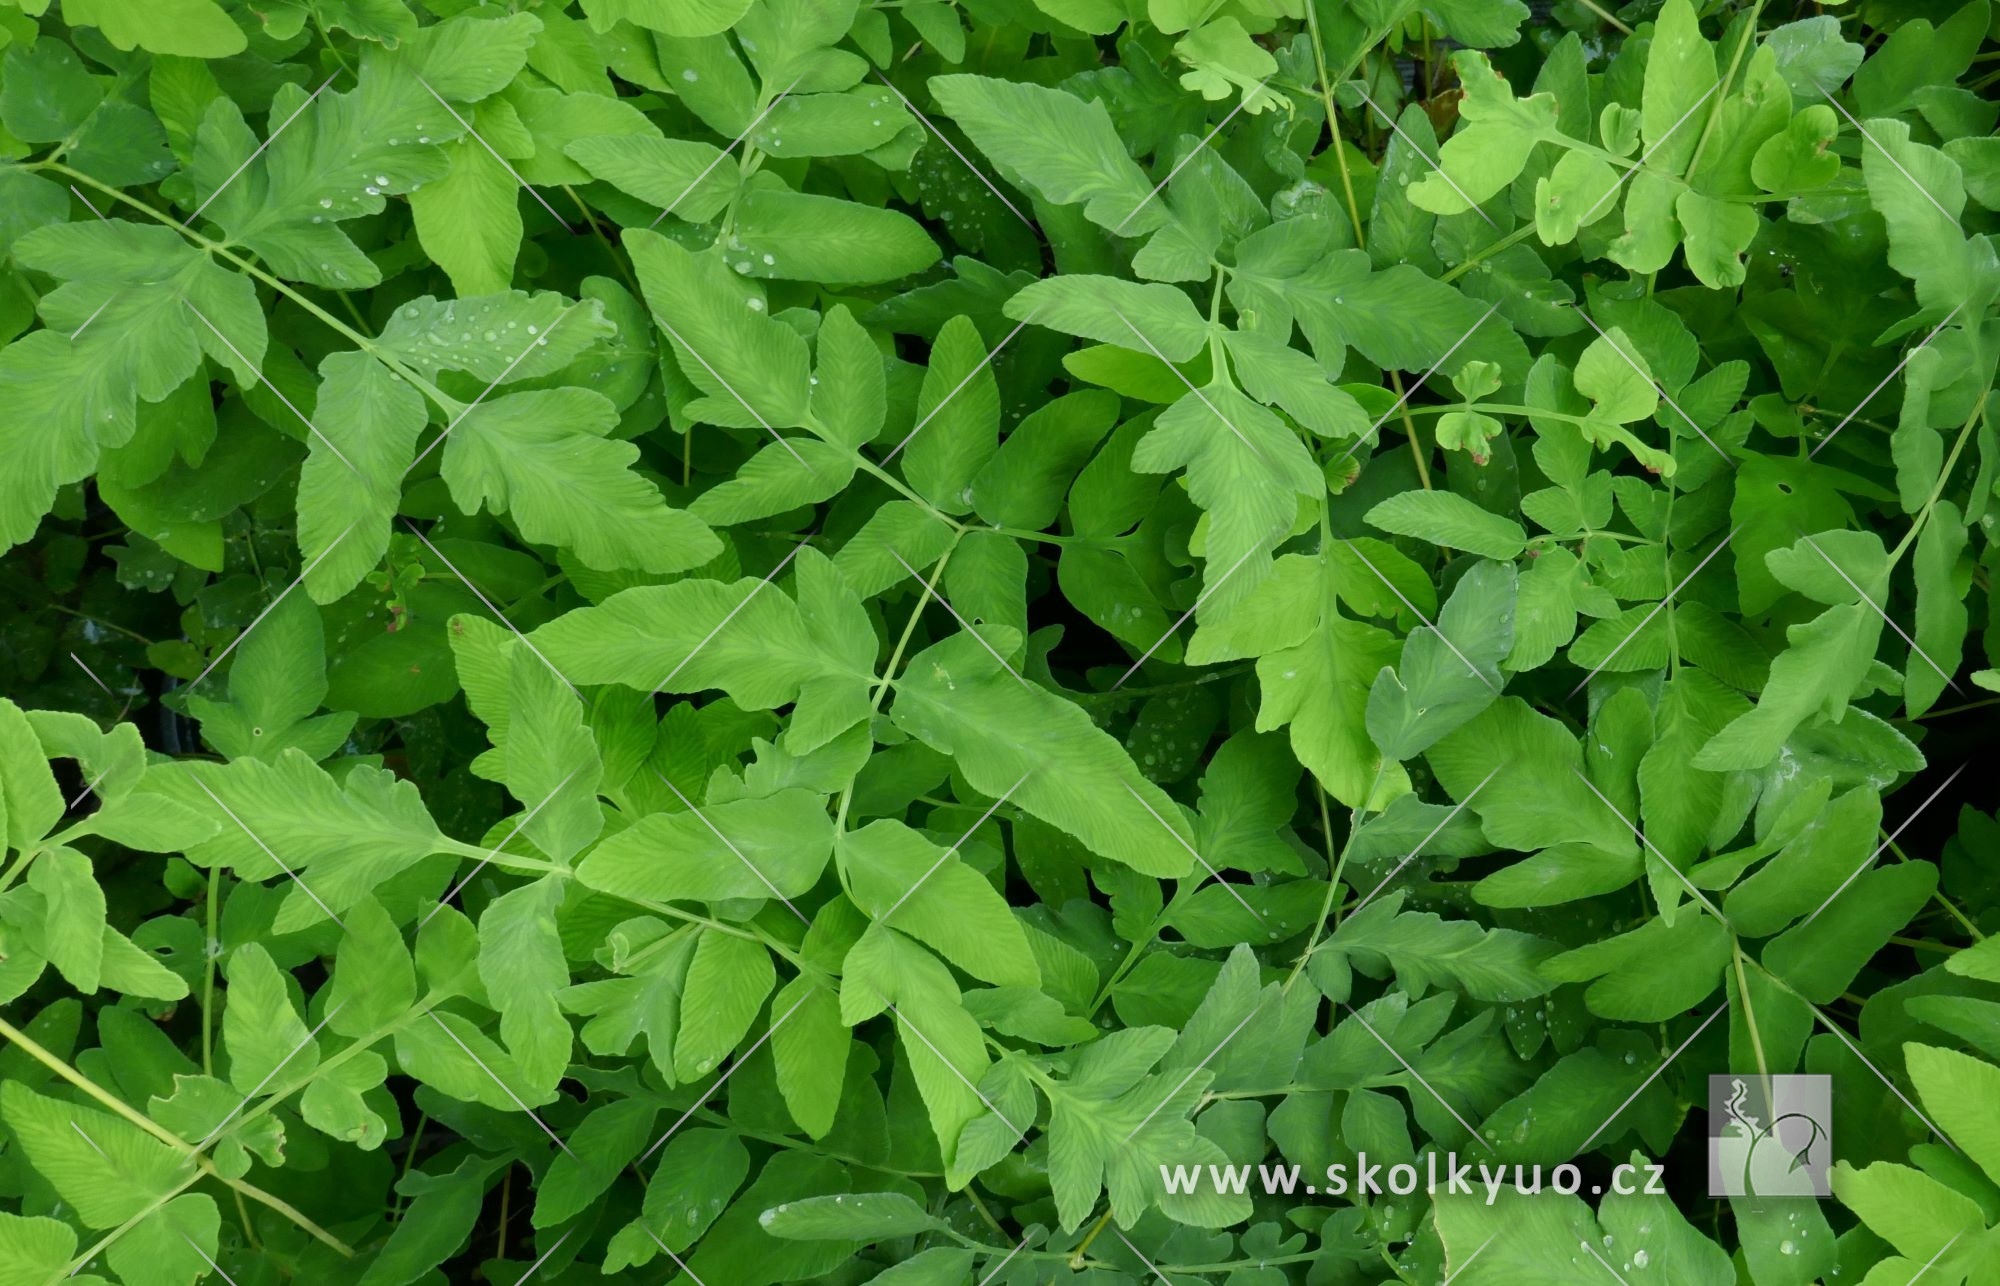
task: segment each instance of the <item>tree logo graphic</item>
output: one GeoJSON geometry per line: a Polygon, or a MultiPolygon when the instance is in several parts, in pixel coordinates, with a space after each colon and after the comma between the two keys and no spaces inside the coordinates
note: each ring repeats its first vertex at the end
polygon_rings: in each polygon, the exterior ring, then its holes
{"type": "Polygon", "coordinates": [[[1708,1148],[1709,1196],[1829,1196],[1828,1175],[1831,1163],[1831,1078],[1823,1075],[1763,1075],[1744,1073],[1709,1077],[1708,1148]]]}

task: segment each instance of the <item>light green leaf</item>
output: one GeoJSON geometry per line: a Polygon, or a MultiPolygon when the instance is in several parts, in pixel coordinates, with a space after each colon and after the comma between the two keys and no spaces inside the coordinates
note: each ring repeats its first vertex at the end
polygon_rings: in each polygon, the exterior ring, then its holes
{"type": "Polygon", "coordinates": [[[917,490],[945,513],[963,513],[972,507],[971,484],[997,448],[1000,412],[998,387],[987,351],[972,320],[957,316],[942,327],[931,349],[929,364],[917,399],[916,420],[904,459],[904,470],[917,490]]]}
{"type": "Polygon", "coordinates": [[[1148,200],[1154,186],[1127,153],[1103,104],[1086,102],[1058,89],[982,76],[950,75],[932,78],[931,90],[944,110],[994,163],[1056,204],[1084,203],[1085,217],[1126,237],[1152,232],[1168,219],[1163,203],[1148,200]]]}
{"type": "Polygon", "coordinates": [[[526,539],[570,548],[584,564],[604,570],[631,568],[660,572],[685,570],[710,560],[721,544],[701,520],[668,506],[653,483],[629,469],[640,453],[635,445],[607,438],[619,419],[612,402],[592,390],[571,387],[493,396],[463,414],[444,448],[441,469],[457,506],[470,515],[483,507],[510,515],[526,539]]]}
{"type": "Polygon", "coordinates": [[[301,467],[298,494],[300,552],[306,560],[305,588],[314,602],[326,604],[345,596],[378,563],[387,548],[404,476],[414,456],[416,439],[427,418],[421,396],[375,359],[359,352],[337,352],[323,361],[309,455],[301,467]]]}
{"type": "Polygon", "coordinates": [[[1452,491],[1410,491],[1397,494],[1369,509],[1365,520],[1380,529],[1425,540],[1441,546],[1460,549],[1492,559],[1510,560],[1518,556],[1526,546],[1526,533],[1516,521],[1484,509],[1452,491]]]}
{"type": "Polygon", "coordinates": [[[921,941],[966,972],[997,985],[1038,986],[1041,976],[1024,934],[1007,903],[991,883],[957,856],[899,821],[883,819],[839,838],[841,859],[855,903],[879,923],[889,924],[921,941]]]}
{"type": "Polygon", "coordinates": [[[700,934],[688,972],[681,1004],[681,1022],[674,1052],[675,1070],[685,1080],[697,1079],[716,1067],[744,1039],[776,980],[769,954],[762,944],[728,933],[710,930],[700,934]]]}
{"type": "Polygon", "coordinates": [[[1093,850],[1152,876],[1179,877],[1193,867],[1188,826],[1170,797],[1142,776],[1124,749],[1075,705],[1006,671],[971,637],[960,633],[912,657],[898,686],[890,717],[900,728],[954,759],[972,787],[994,798],[1002,797],[1079,839],[1093,850]]]}
{"type": "Polygon", "coordinates": [[[1136,283],[1117,278],[1078,274],[1065,274],[1038,281],[1010,296],[1004,310],[1009,317],[1107,343],[1148,353],[1170,362],[1185,362],[1196,356],[1207,342],[1209,327],[1182,290],[1162,283],[1136,283]]]}

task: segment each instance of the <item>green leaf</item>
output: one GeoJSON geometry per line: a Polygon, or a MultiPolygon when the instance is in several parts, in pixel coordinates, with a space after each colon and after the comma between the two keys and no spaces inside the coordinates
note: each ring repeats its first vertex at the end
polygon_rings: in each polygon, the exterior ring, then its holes
{"type": "Polygon", "coordinates": [[[2000,1068],[1955,1051],[1913,1043],[1903,1046],[1907,1067],[1923,1106],[1943,1131],[1990,1178],[2000,1182],[2000,1122],[1996,1122],[1987,1107],[2000,1087],[2000,1068]]]}
{"type": "Polygon", "coordinates": [[[510,515],[527,539],[570,547],[586,565],[606,570],[631,567],[651,571],[681,571],[709,561],[720,547],[715,535],[698,518],[668,506],[653,483],[630,470],[639,449],[606,437],[618,422],[615,406],[600,394],[580,387],[508,394],[488,399],[463,413],[444,448],[441,469],[456,504],[468,515],[485,508],[510,515]]]}
{"type": "Polygon", "coordinates": [[[305,927],[357,904],[379,885],[441,847],[442,839],[415,786],[379,769],[357,764],[338,783],[300,751],[287,749],[272,763],[243,759],[228,765],[180,765],[148,775],[147,785],[209,817],[220,813],[226,820],[214,837],[188,849],[189,858],[205,866],[222,862],[244,879],[264,880],[283,877],[287,868],[295,874],[275,921],[278,932],[305,927]]]}
{"type": "Polygon", "coordinates": [[[963,513],[972,507],[971,484],[997,448],[1000,412],[999,395],[988,354],[975,325],[967,318],[957,317],[944,325],[931,349],[929,364],[917,399],[916,419],[904,461],[904,471],[920,494],[946,513],[963,513]]]}
{"type": "Polygon", "coordinates": [[[1479,713],[1498,696],[1503,683],[1497,666],[1513,646],[1513,622],[1517,580],[1513,564],[1481,561],[1464,575],[1445,604],[1435,627],[1421,626],[1406,638],[1398,668],[1382,670],[1371,687],[1367,710],[1368,733],[1386,757],[1400,761],[1412,758],[1479,713]]]}
{"type": "Polygon", "coordinates": [[[841,860],[855,903],[878,923],[893,926],[924,943],[968,973],[997,985],[1037,986],[1041,975],[1021,928],[994,885],[959,858],[955,849],[943,849],[900,822],[884,819],[839,838],[841,860]]]}
{"type": "Polygon", "coordinates": [[[298,495],[300,553],[306,559],[305,588],[315,603],[331,603],[353,589],[379,562],[387,549],[404,477],[414,457],[416,439],[426,420],[422,397],[373,358],[360,353],[343,352],[329,355],[322,364],[309,456],[301,468],[298,495]]]}
{"type": "Polygon", "coordinates": [[[742,898],[800,897],[817,882],[835,841],[821,795],[795,787],[764,797],[703,805],[700,816],[684,811],[653,813],[600,843],[581,861],[577,877],[589,886],[620,895],[660,900],[687,899],[715,902],[742,898]]]}
{"type": "Polygon", "coordinates": [[[806,346],[794,330],[764,315],[762,297],[747,295],[718,255],[692,253],[657,235],[640,230],[624,238],[647,301],[672,343],[681,371],[705,396],[689,409],[715,423],[736,427],[789,427],[806,422],[809,388],[806,346]]]}
{"type": "Polygon", "coordinates": [[[1341,923],[1320,950],[1328,955],[1349,958],[1370,974],[1392,970],[1399,985],[1415,998],[1431,986],[1445,982],[1483,1001],[1519,1001],[1543,994],[1550,988],[1536,968],[1555,951],[1551,944],[1506,928],[1481,931],[1477,925],[1462,921],[1449,922],[1426,912],[1400,912],[1405,895],[1400,891],[1387,895],[1341,923]]]}
{"type": "Polygon", "coordinates": [[[571,980],[555,916],[564,894],[563,884],[551,875],[505,893],[488,904],[480,916],[478,969],[481,982],[499,1010],[501,1038],[526,1080],[550,1089],[562,1078],[572,1056],[571,1032],[555,996],[571,980]]]}
{"type": "Polygon", "coordinates": [[[42,951],[75,989],[87,993],[97,990],[102,968],[106,922],[106,898],[97,881],[90,858],[68,847],[52,847],[42,852],[28,873],[27,885],[43,896],[46,917],[43,927],[42,951]]]}
{"type": "Polygon", "coordinates": [[[1554,95],[1544,93],[1517,100],[1483,53],[1467,50],[1453,55],[1453,62],[1466,94],[1459,108],[1463,123],[1439,151],[1443,169],[1409,185],[1411,203],[1438,214],[1456,214],[1487,201],[1514,180],[1520,173],[1536,143],[1559,139],[1554,95]]]}
{"type": "Polygon", "coordinates": [[[960,633],[911,658],[889,714],[899,728],[954,759],[972,787],[995,799],[1002,797],[1082,841],[1094,851],[1149,875],[1178,878],[1193,867],[1189,828],[1170,798],[1141,774],[1123,748],[1075,706],[1003,669],[972,637],[960,633]]]}
{"type": "Polygon", "coordinates": [[[759,1216],[759,1223],[774,1236],[795,1240],[844,1240],[865,1243],[894,1240],[948,1227],[906,1196],[896,1193],[863,1193],[850,1196],[815,1197],[771,1207],[759,1216]]]}
{"type": "Polygon", "coordinates": [[[76,1106],[36,1093],[23,1084],[12,1080],[0,1085],[0,1118],[7,1126],[13,1144],[88,1228],[113,1228],[152,1208],[192,1175],[192,1162],[180,1153],[124,1119],[92,1108],[76,1106]]]}
{"type": "Polygon", "coordinates": [[[344,914],[345,930],[338,947],[327,1002],[327,1026],[336,1033],[352,1037],[364,1036],[399,1019],[416,999],[416,979],[411,955],[396,925],[380,903],[371,898],[357,903],[344,914]]]}
{"type": "Polygon", "coordinates": [[[770,1040],[778,1088],[794,1121],[812,1138],[823,1138],[833,1126],[842,1096],[851,1041],[835,995],[803,975],[780,989],[770,1005],[776,1021],[770,1040]]]}
{"type": "Polygon", "coordinates": [[[67,22],[101,28],[106,39],[119,49],[142,48],[150,53],[210,59],[227,57],[243,52],[247,38],[216,0],[68,0],[62,11],[67,22]]]}
{"type": "Polygon", "coordinates": [[[1042,279],[1012,295],[1004,308],[1007,316],[1105,343],[1146,352],[1168,362],[1187,362],[1206,345],[1210,329],[1180,288],[1157,283],[1136,283],[1110,277],[1068,274],[1042,279]]]}
{"type": "Polygon", "coordinates": [[[921,271],[938,261],[939,248],[915,221],[901,213],[822,196],[759,188],[746,191],[736,203],[736,222],[732,239],[724,244],[724,252],[737,272],[748,277],[849,284],[891,281],[921,271]]]}
{"type": "Polygon", "coordinates": [[[237,948],[230,961],[222,1037],[229,1055],[230,1081],[242,1094],[252,1094],[276,1072],[287,1071],[298,1076],[312,1071],[320,1059],[316,1041],[309,1039],[309,1030],[294,1008],[286,986],[287,980],[264,948],[254,943],[237,948]]]}
{"type": "Polygon", "coordinates": [[[1372,507],[1365,519],[1380,529],[1425,540],[1444,547],[1458,548],[1488,558],[1511,561],[1526,547],[1526,533],[1517,522],[1483,509],[1454,492],[1424,491],[1402,492],[1372,507]]]}
{"type": "Polygon", "coordinates": [[[643,692],[722,690],[745,709],[770,709],[793,702],[837,733],[864,716],[872,673],[873,639],[860,608],[835,566],[812,549],[798,553],[799,602],[760,581],[747,578],[729,584],[708,580],[685,580],[663,586],[640,586],[618,592],[597,607],[569,613],[528,636],[554,668],[579,684],[619,683],[643,692]]]}
{"type": "Polygon", "coordinates": [[[1130,159],[1102,103],[1084,101],[1060,90],[982,76],[950,75],[931,78],[930,86],[940,106],[996,165],[1056,204],[1084,203],[1085,217],[1124,236],[1139,236],[1157,229],[1168,217],[1163,205],[1148,200],[1153,187],[1137,164],[1130,159]]]}

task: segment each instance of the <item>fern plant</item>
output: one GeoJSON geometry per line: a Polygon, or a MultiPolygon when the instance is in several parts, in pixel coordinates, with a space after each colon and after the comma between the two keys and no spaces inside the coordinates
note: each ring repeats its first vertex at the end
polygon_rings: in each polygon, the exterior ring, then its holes
{"type": "Polygon", "coordinates": [[[1228,0],[5,0],[0,6],[0,680],[0,1286],[458,1282],[1351,1284],[1982,1282],[2000,1279],[1999,831],[1976,784],[1995,690],[1992,385],[2000,340],[1993,15],[1985,1],[1796,12],[1758,1],[1228,0]],[[1701,1178],[1707,1077],[1832,1076],[1832,1197],[1709,1197],[1701,1178]],[[1418,1184],[1475,1165],[1480,1192],[1418,1184]]]}

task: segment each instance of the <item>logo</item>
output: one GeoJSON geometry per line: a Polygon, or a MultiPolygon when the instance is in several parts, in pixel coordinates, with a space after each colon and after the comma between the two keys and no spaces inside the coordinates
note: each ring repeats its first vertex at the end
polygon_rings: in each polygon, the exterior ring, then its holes
{"type": "Polygon", "coordinates": [[[1830,1076],[1790,1074],[1766,1076],[1744,1073],[1709,1077],[1707,1149],[1709,1196],[1828,1196],[1831,1155],[1831,1085],[1830,1076]]]}

